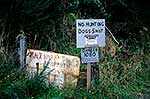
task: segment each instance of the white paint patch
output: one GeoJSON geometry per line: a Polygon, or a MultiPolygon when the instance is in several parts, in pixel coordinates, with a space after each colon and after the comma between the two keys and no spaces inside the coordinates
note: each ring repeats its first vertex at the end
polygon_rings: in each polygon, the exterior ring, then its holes
{"type": "Polygon", "coordinates": [[[38,50],[28,49],[27,51],[26,60],[27,70],[29,77],[31,77],[35,75],[35,73],[39,72],[40,73],[44,68],[45,65],[46,69],[44,73],[46,73],[48,80],[49,83],[53,83],[58,86],[61,87],[63,87],[69,84],[69,83],[73,85],[71,86],[76,86],[77,82],[77,77],[79,76],[80,70],[80,59],[78,57],[74,56],[67,55],[55,53],[53,52],[42,51],[38,50]],[[71,75],[70,76],[70,77],[67,76],[71,75]]]}

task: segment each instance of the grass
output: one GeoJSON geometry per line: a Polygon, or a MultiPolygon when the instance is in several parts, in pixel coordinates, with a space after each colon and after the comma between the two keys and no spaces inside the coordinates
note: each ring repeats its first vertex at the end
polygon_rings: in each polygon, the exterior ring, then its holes
{"type": "MultiPolygon", "coordinates": [[[[88,92],[86,88],[86,84],[80,83],[83,85],[79,85],[75,88],[67,88],[59,89],[52,85],[48,85],[45,83],[45,79],[44,75],[37,75],[30,79],[26,78],[25,73],[18,71],[19,67],[17,63],[18,63],[17,52],[13,47],[11,52],[8,47],[4,45],[4,41],[8,39],[7,37],[11,37],[5,32],[0,35],[0,98],[3,99],[44,99],[115,99],[113,98],[119,99],[123,99],[134,98],[132,99],[143,97],[146,95],[150,96],[150,40],[149,31],[147,32],[142,32],[142,36],[134,35],[127,39],[123,44],[124,46],[119,47],[119,46],[115,44],[111,37],[107,35],[106,42],[106,47],[100,49],[100,61],[99,65],[100,78],[94,81],[93,86],[88,92]]],[[[46,50],[50,50],[58,52],[65,54],[75,55],[80,57],[80,49],[75,48],[75,28],[67,24],[69,20],[65,19],[67,20],[63,20],[64,24],[60,24],[60,31],[52,31],[52,33],[47,32],[43,34],[46,30],[43,32],[33,33],[29,33],[33,36],[28,36],[27,48],[32,48],[46,50]]],[[[86,71],[86,66],[81,64],[81,71],[86,71]]],[[[8,45],[9,41],[5,44],[8,45]]],[[[17,44],[11,45],[16,46],[17,44]]],[[[37,29],[34,30],[38,31],[37,29]]],[[[14,32],[9,32],[12,33],[14,32]]]]}
{"type": "MultiPolygon", "coordinates": [[[[133,52],[131,48],[128,52],[124,53],[122,51],[126,49],[119,49],[119,47],[115,45],[111,39],[112,38],[108,38],[107,41],[108,44],[105,48],[101,49],[101,60],[99,65],[100,75],[100,79],[96,80],[93,84],[93,87],[88,91],[86,90],[86,86],[79,87],[75,88],[67,88],[59,89],[55,87],[52,85],[48,85],[46,84],[44,79],[45,79],[43,75],[37,75],[33,78],[29,79],[25,77],[25,72],[20,72],[18,71],[18,67],[13,64],[8,62],[5,58],[1,58],[0,73],[0,98],[3,99],[18,99],[16,98],[23,99],[76,99],[107,99],[111,98],[124,99],[132,98],[134,99],[138,97],[143,97],[150,94],[150,59],[150,55],[148,50],[146,51],[141,48],[134,51],[133,52]],[[113,48],[113,52],[111,49],[109,48],[113,48]]],[[[80,50],[70,46],[69,48],[65,47],[65,49],[60,51],[61,52],[68,54],[80,56],[80,50]]],[[[9,55],[2,53],[1,52],[1,57],[6,56],[11,56],[9,53],[9,55]]],[[[7,60],[12,61],[13,61],[11,57],[8,57],[7,60]]],[[[86,67],[81,65],[82,70],[86,69],[86,67]]]]}

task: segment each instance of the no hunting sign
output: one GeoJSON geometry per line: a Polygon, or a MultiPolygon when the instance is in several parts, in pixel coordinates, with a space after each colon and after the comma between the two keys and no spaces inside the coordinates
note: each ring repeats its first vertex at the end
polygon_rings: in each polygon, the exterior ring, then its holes
{"type": "Polygon", "coordinates": [[[77,48],[92,47],[101,47],[105,46],[105,19],[77,19],[76,22],[76,38],[77,38],[76,42],[77,42],[76,44],[77,48]]]}
{"type": "Polygon", "coordinates": [[[81,51],[81,59],[82,63],[87,63],[87,89],[89,89],[91,85],[91,63],[95,63],[99,62],[99,52],[98,47],[104,47],[105,45],[105,19],[77,19],[76,22],[76,44],[77,48],[82,48],[81,51]]]}

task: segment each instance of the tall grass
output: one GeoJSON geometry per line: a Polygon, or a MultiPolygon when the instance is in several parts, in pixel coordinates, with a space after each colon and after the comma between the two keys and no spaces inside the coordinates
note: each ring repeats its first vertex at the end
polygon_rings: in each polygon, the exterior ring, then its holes
{"type": "MultiPolygon", "coordinates": [[[[12,57],[13,54],[5,53],[7,52],[3,53],[0,54],[2,58],[0,60],[1,61],[0,70],[0,98],[3,99],[31,99],[33,98],[38,99],[42,98],[43,99],[102,99],[107,99],[111,98],[124,99],[132,98],[143,97],[150,94],[150,60],[150,55],[148,49],[144,49],[148,51],[146,51],[142,50],[142,48],[134,51],[131,49],[124,48],[120,48],[114,43],[110,37],[108,37],[107,40],[107,44],[108,44],[105,48],[101,49],[100,61],[99,65],[100,75],[100,79],[96,80],[93,84],[93,87],[88,91],[86,90],[86,86],[78,87],[73,89],[69,88],[57,89],[59,88],[52,86],[54,85],[48,85],[46,84],[44,79],[45,79],[43,75],[37,75],[34,77],[30,79],[26,78],[25,73],[25,72],[20,73],[18,70],[19,67],[12,63],[7,62],[9,61],[13,61],[11,57],[12,57]],[[113,52],[112,50],[111,48],[113,48],[113,52]],[[126,49],[126,52],[122,52],[125,51],[126,49]],[[139,50],[141,51],[136,51],[139,50]]],[[[66,48],[65,52],[64,53],[75,55],[79,55],[80,51],[79,50],[75,48],[70,46],[70,48],[66,48]]],[[[87,68],[85,67],[80,67],[85,69],[87,68]]],[[[3,50],[6,51],[8,50],[3,50]]]]}
{"type": "MultiPolygon", "coordinates": [[[[67,88],[59,89],[51,85],[46,85],[44,75],[37,75],[30,79],[26,78],[25,72],[18,72],[19,67],[18,62],[19,64],[16,47],[17,43],[14,38],[16,38],[17,33],[15,29],[13,32],[13,27],[6,29],[5,24],[6,24],[4,19],[0,28],[0,72],[0,99],[31,99],[33,98],[38,99],[42,98],[43,99],[107,99],[111,98],[111,99],[115,98],[119,99],[144,97],[146,95],[150,95],[150,43],[149,38],[150,40],[150,31],[139,33],[141,35],[136,35],[136,33],[131,33],[130,38],[123,42],[122,46],[116,45],[112,39],[107,34],[106,42],[106,47],[99,49],[101,50],[100,55],[100,61],[99,65],[100,77],[99,79],[94,81],[91,89],[87,92],[86,85],[81,87],[78,85],[75,89],[67,88]],[[11,34],[15,33],[15,35],[11,34]]],[[[32,48],[37,49],[48,50],[79,56],[80,58],[80,49],[75,48],[75,19],[74,14],[70,13],[72,14],[67,14],[60,18],[55,22],[55,20],[49,20],[50,24],[47,22],[42,21],[35,25],[30,25],[33,27],[24,26],[26,32],[27,40],[27,48],[32,48]]],[[[82,70],[86,70],[86,65],[81,65],[82,70]]]]}

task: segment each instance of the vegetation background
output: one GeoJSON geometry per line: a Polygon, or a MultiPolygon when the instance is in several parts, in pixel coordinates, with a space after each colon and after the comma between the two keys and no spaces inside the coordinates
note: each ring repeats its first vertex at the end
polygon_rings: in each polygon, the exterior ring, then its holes
{"type": "MultiPolygon", "coordinates": [[[[0,98],[3,99],[34,99],[32,98],[39,99],[99,99],[112,98],[122,99],[126,98],[143,99],[149,99],[150,97],[150,30],[149,32],[150,26],[150,6],[148,5],[148,1],[126,0],[1,0],[0,3],[0,98]],[[111,30],[114,35],[119,42],[119,45],[115,43],[110,35],[106,30],[106,47],[100,48],[101,52],[100,62],[99,64],[100,78],[93,83],[92,89],[88,92],[86,90],[86,86],[83,81],[80,86],[76,88],[72,89],[65,88],[60,90],[53,86],[52,85],[48,86],[45,84],[43,75],[36,75],[34,78],[30,79],[25,78],[25,72],[20,73],[18,70],[19,66],[19,62],[17,53],[18,41],[16,38],[20,33],[20,30],[24,31],[26,38],[26,47],[28,48],[52,51],[66,54],[75,55],[80,57],[80,49],[76,49],[76,41],[75,34],[76,36],[75,25],[76,19],[81,19],[87,18],[99,18],[97,19],[105,18],[107,27],[111,30]]],[[[85,71],[87,66],[81,65],[81,71],[85,71]]]]}

